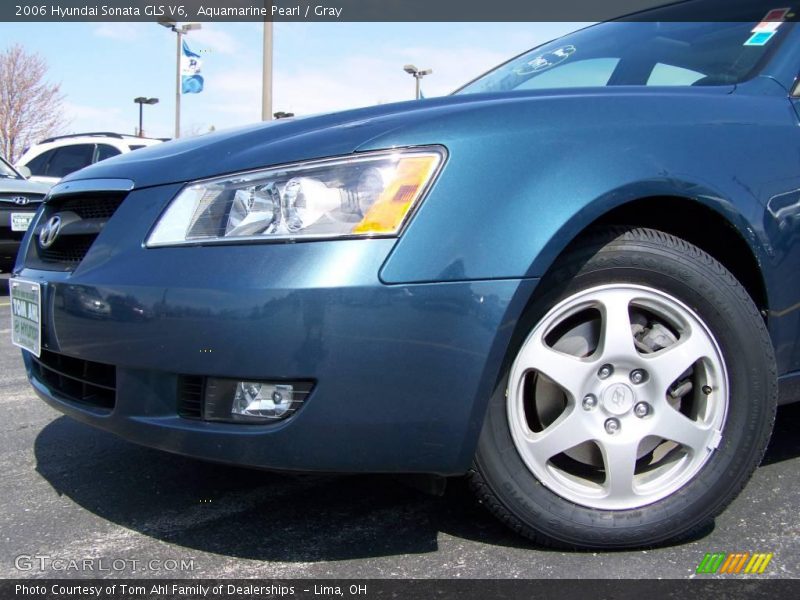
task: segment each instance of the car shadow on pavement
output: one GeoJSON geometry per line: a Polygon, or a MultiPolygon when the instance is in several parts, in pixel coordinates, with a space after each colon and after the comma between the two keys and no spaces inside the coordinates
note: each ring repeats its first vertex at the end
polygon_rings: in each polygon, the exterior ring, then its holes
{"type": "Polygon", "coordinates": [[[797,434],[800,427],[800,403],[795,403],[779,407],[771,440],[761,464],[761,467],[800,457],[800,438],[797,434]]]}
{"type": "MultiPolygon", "coordinates": [[[[332,561],[437,551],[439,533],[493,545],[532,549],[536,546],[504,527],[473,499],[463,479],[451,479],[443,497],[426,495],[385,474],[352,476],[280,474],[204,462],[140,447],[62,416],[48,424],[37,436],[35,446],[37,469],[55,491],[102,518],[155,539],[191,549],[233,557],[282,562],[332,561]]],[[[800,404],[780,407],[775,432],[761,467],[800,456],[800,438],[795,434],[800,418],[800,404]]],[[[698,533],[696,539],[704,538],[713,531],[713,525],[698,533]]]]}
{"type": "Polygon", "coordinates": [[[9,295],[9,276],[6,272],[0,275],[0,297],[7,296],[9,295]]]}
{"type": "Polygon", "coordinates": [[[444,497],[426,495],[387,475],[336,476],[332,475],[287,475],[208,463],[140,447],[62,416],[44,427],[34,443],[38,471],[59,494],[66,496],[79,505],[105,519],[158,540],[201,551],[242,558],[286,562],[328,561],[432,552],[437,550],[439,532],[492,544],[519,547],[533,546],[506,528],[475,502],[462,480],[452,480],[444,497]]]}

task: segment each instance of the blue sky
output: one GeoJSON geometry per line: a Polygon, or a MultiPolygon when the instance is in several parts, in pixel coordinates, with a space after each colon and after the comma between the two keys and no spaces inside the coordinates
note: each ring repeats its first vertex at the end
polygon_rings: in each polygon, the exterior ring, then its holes
{"type": "MultiPolygon", "coordinates": [[[[280,23],[275,25],[274,108],[303,115],[413,98],[413,79],[401,69],[407,62],[435,71],[422,82],[425,96],[443,95],[495,65],[528,48],[585,25],[576,23],[280,23]]],[[[108,130],[132,134],[138,122],[138,106],[133,103],[134,96],[160,97],[159,105],[145,107],[145,132],[152,136],[173,136],[174,120],[175,34],[154,23],[1,23],[0,47],[17,42],[46,58],[51,80],[61,82],[68,124],[66,132],[108,130]]],[[[185,135],[246,124],[260,120],[262,24],[258,23],[203,23],[203,30],[190,32],[187,40],[192,50],[202,52],[206,89],[200,94],[182,96],[182,128],[185,135]]]]}

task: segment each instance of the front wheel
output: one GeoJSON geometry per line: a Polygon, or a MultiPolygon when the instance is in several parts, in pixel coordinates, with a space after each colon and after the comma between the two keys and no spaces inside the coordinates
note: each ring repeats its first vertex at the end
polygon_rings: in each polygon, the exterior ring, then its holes
{"type": "Polygon", "coordinates": [[[770,435],[776,404],[776,377],[771,343],[759,312],[744,289],[722,265],[697,248],[673,236],[649,229],[615,229],[594,234],[561,259],[541,285],[544,290],[527,312],[504,379],[491,400],[477,453],[471,481],[480,499],[513,529],[535,540],[559,546],[597,548],[648,546],[687,536],[721,512],[741,490],[762,457],[770,435]]]}

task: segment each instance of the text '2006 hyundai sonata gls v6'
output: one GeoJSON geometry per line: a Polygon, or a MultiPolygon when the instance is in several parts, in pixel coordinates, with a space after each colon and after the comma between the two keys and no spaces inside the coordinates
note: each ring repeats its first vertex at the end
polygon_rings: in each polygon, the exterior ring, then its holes
{"type": "Polygon", "coordinates": [[[14,330],[33,387],[44,400],[67,415],[140,444],[204,459],[276,470],[467,475],[484,504],[521,535],[565,547],[619,548],[682,539],[708,524],[741,490],[763,455],[773,423],[779,388],[789,394],[800,371],[800,164],[800,128],[793,92],[800,66],[800,28],[779,21],[756,39],[759,23],[612,22],[587,28],[519,56],[447,97],[284,121],[152,147],[83,169],[54,187],[27,234],[11,283],[14,330]]]}

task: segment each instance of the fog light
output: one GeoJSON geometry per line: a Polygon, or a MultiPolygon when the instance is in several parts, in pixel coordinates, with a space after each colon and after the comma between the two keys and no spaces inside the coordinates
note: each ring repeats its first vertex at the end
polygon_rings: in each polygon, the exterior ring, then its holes
{"type": "Polygon", "coordinates": [[[276,382],[260,381],[239,381],[231,379],[207,378],[203,392],[202,419],[209,421],[260,423],[268,423],[288,418],[302,406],[313,386],[312,382],[302,381],[288,381],[276,382]]]}
{"type": "Polygon", "coordinates": [[[285,417],[291,411],[294,401],[294,389],[292,385],[278,384],[269,384],[254,382],[238,382],[236,392],[231,411],[232,415],[238,415],[271,419],[279,419],[285,417]]]}

